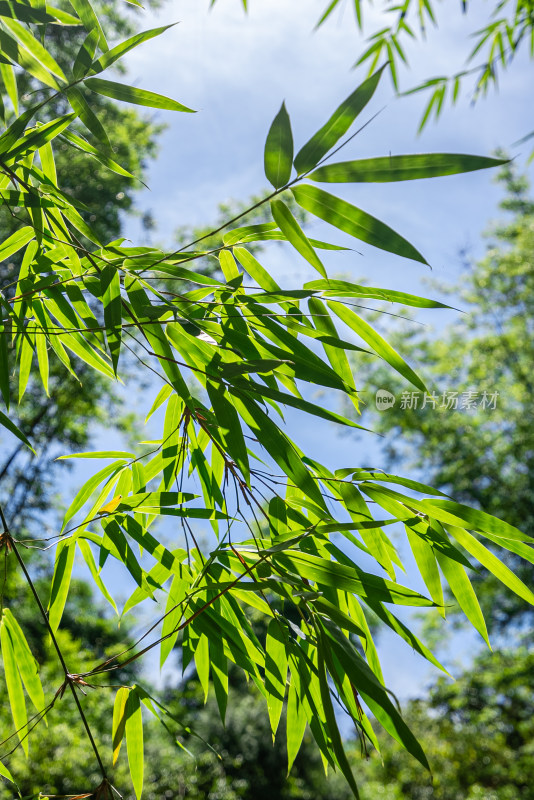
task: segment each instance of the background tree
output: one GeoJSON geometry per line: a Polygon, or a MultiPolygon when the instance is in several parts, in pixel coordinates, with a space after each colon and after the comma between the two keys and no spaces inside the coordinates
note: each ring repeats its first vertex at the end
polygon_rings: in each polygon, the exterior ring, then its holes
{"type": "Polygon", "coordinates": [[[433,775],[433,780],[405,756],[398,747],[381,737],[381,759],[375,752],[361,768],[361,800],[404,800],[511,800],[517,798],[532,800],[534,780],[532,750],[534,709],[532,701],[534,653],[524,648],[479,655],[474,662],[454,683],[442,678],[430,688],[429,696],[410,702],[406,709],[407,719],[425,743],[433,775]]]}

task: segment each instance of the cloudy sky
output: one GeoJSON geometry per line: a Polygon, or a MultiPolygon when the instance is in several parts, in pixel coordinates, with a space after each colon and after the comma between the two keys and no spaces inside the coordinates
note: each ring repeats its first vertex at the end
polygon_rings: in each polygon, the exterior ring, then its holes
{"type": "MultiPolygon", "coordinates": [[[[179,21],[169,32],[134,51],[126,60],[130,83],[168,95],[199,111],[196,115],[158,112],[156,118],[169,126],[161,138],[160,156],[147,172],[150,191],[139,192],[137,208],[151,211],[158,225],[152,241],[170,245],[176,226],[207,223],[215,218],[218,203],[232,198],[244,200],[264,188],[263,147],[267,130],[283,99],[289,109],[297,148],[321,126],[332,111],[365,77],[365,71],[350,69],[363,50],[363,37],[356,31],[350,2],[315,34],[312,30],[327,0],[249,0],[249,13],[244,15],[240,0],[220,0],[208,14],[208,0],[180,0],[165,4],[159,13],[143,13],[143,29],[179,21]]],[[[500,91],[471,109],[468,96],[462,97],[455,109],[446,108],[438,125],[430,125],[419,138],[415,134],[425,99],[419,95],[396,100],[387,75],[362,118],[363,122],[378,111],[378,116],[345,150],[343,159],[429,151],[489,154],[497,147],[506,147],[524,164],[528,149],[512,149],[512,144],[533,128],[529,107],[530,72],[526,61],[520,61],[502,81],[500,91]]],[[[397,229],[426,255],[436,277],[452,284],[460,270],[459,249],[467,247],[476,255],[483,251],[481,232],[496,215],[501,193],[489,171],[470,175],[392,185],[341,187],[339,193],[397,229]]],[[[426,44],[411,48],[411,70],[401,76],[406,89],[427,77],[449,73],[461,67],[469,48],[468,33],[483,24],[482,8],[465,19],[459,12],[460,2],[442,3],[439,32],[430,32],[426,44]]],[[[428,267],[356,244],[358,251],[332,255],[326,260],[329,271],[367,280],[374,285],[424,294],[428,267]]],[[[364,462],[379,465],[379,452],[372,438],[363,442],[336,436],[329,427],[290,414],[291,432],[305,451],[332,466],[354,466],[364,462]]],[[[393,648],[387,656],[386,675],[392,688],[403,697],[416,692],[428,670],[405,649],[393,648]]],[[[286,288],[311,277],[306,263],[288,249],[274,244],[261,259],[286,288]]],[[[315,225],[313,235],[353,247],[354,242],[325,225],[315,225]]],[[[136,242],[144,239],[137,220],[126,220],[126,234],[136,242]]],[[[375,29],[382,3],[376,3],[366,31],[375,29]]],[[[470,645],[470,640],[462,641],[458,650],[470,645]]]]}

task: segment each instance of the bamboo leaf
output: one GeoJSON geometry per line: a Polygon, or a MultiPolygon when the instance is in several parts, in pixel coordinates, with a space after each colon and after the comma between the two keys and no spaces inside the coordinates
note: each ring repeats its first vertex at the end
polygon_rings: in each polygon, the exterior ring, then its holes
{"type": "Polygon", "coordinates": [[[113,767],[116,764],[125,732],[126,718],[126,705],[129,694],[129,689],[125,687],[121,687],[116,694],[114,704],[112,726],[113,767]]]}
{"type": "Polygon", "coordinates": [[[339,302],[329,301],[328,306],[340,319],[354,331],[382,358],[411,383],[423,391],[427,390],[425,384],[413,370],[385,339],[381,337],[368,323],[351,309],[339,302]]]}
{"type": "Polygon", "coordinates": [[[107,265],[101,270],[100,277],[102,302],[104,309],[104,319],[106,330],[106,336],[109,348],[115,375],[117,375],[117,369],[121,346],[121,336],[122,332],[121,327],[122,320],[121,305],[121,293],[120,278],[118,270],[113,265],[107,265]]]}
{"type": "Polygon", "coordinates": [[[0,628],[0,639],[6,684],[11,711],[18,738],[27,757],[28,755],[28,743],[26,735],[26,726],[28,721],[23,689],[22,683],[16,662],[12,640],[4,620],[3,619],[0,628]]]}
{"type": "Polygon", "coordinates": [[[88,567],[94,582],[102,594],[114,609],[117,614],[118,612],[116,604],[104,583],[99,572],[98,572],[94,558],[89,544],[84,538],[78,538],[77,543],[83,556],[85,562],[88,567]]]}
{"type": "Polygon", "coordinates": [[[265,174],[270,183],[277,189],[288,183],[291,174],[293,155],[293,140],[289,116],[284,103],[283,103],[271,126],[267,136],[264,153],[264,164],[265,174]]]}
{"type": "Polygon", "coordinates": [[[427,264],[426,259],[405,239],[384,223],[355,206],[316,187],[306,184],[295,187],[291,190],[298,204],[307,211],[358,239],[383,250],[427,264]]]}
{"type": "Polygon", "coordinates": [[[357,117],[365,107],[374,94],[384,68],[384,66],[359,86],[336,110],[325,125],[302,147],[295,158],[294,164],[298,174],[300,175],[316,167],[319,162],[347,131],[357,117]]]}
{"type": "Polygon", "coordinates": [[[347,182],[390,182],[420,179],[451,175],[495,167],[508,163],[506,159],[498,159],[461,154],[432,153],[416,155],[403,155],[366,159],[329,164],[321,167],[310,175],[308,179],[320,182],[336,183],[347,182]]]}
{"type": "Polygon", "coordinates": [[[17,621],[9,609],[4,609],[4,623],[8,629],[13,647],[14,655],[21,677],[29,697],[38,712],[44,711],[45,706],[45,700],[44,693],[38,671],[38,665],[36,660],[31,652],[25,636],[17,621]]]}
{"type": "Polygon", "coordinates": [[[118,460],[107,466],[89,478],[77,492],[71,504],[65,514],[62,525],[61,531],[62,533],[69,521],[83,506],[91,496],[95,490],[106,478],[117,473],[124,465],[124,460],[118,460]]]}
{"type": "Polygon", "coordinates": [[[32,452],[35,452],[32,446],[27,438],[19,428],[0,410],[0,424],[9,431],[28,447],[32,452]]]}
{"type": "Polygon", "coordinates": [[[98,31],[99,40],[99,45],[102,51],[107,52],[109,48],[99,20],[89,0],[69,0],[69,1],[82,23],[87,32],[90,33],[94,30],[98,31]]]}
{"type": "Polygon", "coordinates": [[[271,202],[271,210],[275,221],[288,240],[303,257],[325,278],[327,277],[326,271],[321,261],[290,210],[282,200],[276,199],[271,202]]]}
{"type": "Polygon", "coordinates": [[[83,93],[78,87],[74,86],[66,90],[67,97],[74,111],[79,117],[82,122],[91,133],[109,149],[112,149],[107,133],[105,129],[97,116],[90,106],[83,93]]]}
{"type": "Polygon", "coordinates": [[[463,566],[455,561],[448,558],[438,551],[436,551],[436,557],[444,576],[447,581],[452,592],[456,598],[460,607],[468,619],[486,642],[489,648],[490,644],[485,621],[477,598],[470,581],[463,566]]]}
{"type": "Polygon", "coordinates": [[[16,19],[9,17],[4,17],[4,24],[21,44],[25,47],[40,64],[53,75],[66,83],[67,80],[60,66],[51,55],[49,51],[31,34],[29,30],[16,19]]]}
{"type": "Polygon", "coordinates": [[[278,618],[274,618],[269,623],[266,636],[265,687],[267,694],[267,704],[272,733],[274,739],[279,724],[286,692],[288,666],[287,647],[287,638],[284,631],[283,622],[278,618]]]}
{"type": "Polygon", "coordinates": [[[149,40],[162,34],[167,30],[173,27],[176,23],[148,30],[137,34],[120,43],[106,52],[91,64],[91,74],[96,74],[101,72],[106,69],[127,53],[139,45],[149,40]]]}
{"type": "Polygon", "coordinates": [[[288,767],[287,774],[289,775],[295,759],[300,748],[306,727],[306,715],[302,704],[297,694],[293,679],[289,685],[288,694],[286,722],[286,733],[287,749],[288,767]]]}
{"type": "Polygon", "coordinates": [[[493,553],[481,544],[477,539],[464,529],[449,525],[447,529],[460,545],[472,555],[501,581],[505,585],[527,602],[534,606],[534,593],[493,553]]]}
{"type": "Polygon", "coordinates": [[[275,560],[283,565],[290,567],[300,575],[319,584],[351,592],[364,597],[368,596],[372,600],[377,600],[396,604],[414,606],[433,606],[433,602],[418,593],[404,586],[365,572],[355,566],[351,567],[307,553],[291,551],[274,555],[275,560]]]}
{"type": "Polygon", "coordinates": [[[143,786],[144,764],[143,731],[141,707],[140,700],[137,693],[134,689],[129,692],[126,702],[124,714],[125,718],[125,728],[127,751],[130,773],[137,800],[141,797],[143,786]]]}
{"type": "Polygon", "coordinates": [[[117,100],[143,106],[192,113],[196,112],[178,102],[159,94],[122,84],[97,78],[88,78],[84,82],[88,89],[96,93],[117,100]]]}
{"type": "Polygon", "coordinates": [[[48,616],[50,626],[55,633],[59,626],[67,598],[70,584],[75,552],[75,541],[70,540],[66,541],[61,541],[57,549],[48,607],[48,616]]]}

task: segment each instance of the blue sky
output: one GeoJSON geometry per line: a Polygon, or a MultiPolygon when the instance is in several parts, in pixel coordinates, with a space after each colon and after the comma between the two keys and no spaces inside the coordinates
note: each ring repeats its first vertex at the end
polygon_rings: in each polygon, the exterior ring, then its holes
{"type": "MultiPolygon", "coordinates": [[[[249,0],[250,12],[244,15],[240,0],[220,0],[209,14],[206,0],[186,0],[165,4],[160,12],[142,14],[143,29],[179,21],[169,32],[132,52],[126,60],[129,83],[169,95],[199,112],[194,115],[157,112],[156,119],[169,125],[161,138],[160,158],[148,168],[149,190],[137,194],[137,209],[151,211],[159,224],[152,240],[169,245],[177,225],[209,223],[216,215],[217,204],[230,198],[245,199],[264,188],[263,147],[267,130],[283,99],[290,113],[297,147],[309,138],[335,108],[365,77],[364,71],[350,69],[364,48],[349,7],[316,33],[311,32],[327,0],[249,0]]],[[[346,148],[343,158],[430,151],[489,154],[498,146],[508,148],[533,127],[529,111],[529,68],[522,61],[501,81],[501,91],[470,109],[468,98],[463,96],[455,109],[446,108],[438,125],[430,125],[418,139],[416,132],[424,101],[419,95],[397,100],[386,75],[363,121],[379,110],[379,116],[346,148]]],[[[433,275],[446,283],[454,282],[460,271],[459,249],[467,247],[476,255],[482,252],[481,232],[496,215],[500,192],[490,171],[460,176],[401,184],[334,188],[341,195],[388,223],[417,246],[433,267],[433,275]]],[[[422,280],[431,273],[423,265],[376,251],[318,223],[311,234],[361,250],[331,255],[324,260],[331,274],[342,273],[356,280],[364,276],[371,284],[428,295],[422,280]]],[[[460,3],[450,2],[438,32],[430,32],[427,44],[412,48],[410,72],[402,75],[406,88],[427,77],[456,70],[468,48],[467,34],[479,26],[484,17],[472,14],[465,20],[459,12],[460,3]]],[[[380,464],[380,454],[372,435],[364,439],[336,435],[330,426],[289,414],[290,432],[306,452],[333,467],[380,464]]],[[[383,636],[386,680],[401,697],[417,693],[429,670],[407,647],[394,645],[389,637],[383,636]]],[[[288,249],[273,244],[261,259],[283,285],[289,288],[313,277],[306,263],[288,249]]],[[[135,241],[144,239],[138,221],[125,219],[125,234],[135,241]]],[[[456,639],[458,653],[472,646],[472,638],[456,639]]],[[[152,396],[138,405],[145,414],[152,396]]],[[[524,164],[527,144],[523,153],[513,151],[524,164]]],[[[439,319],[453,318],[450,311],[439,319]]]]}

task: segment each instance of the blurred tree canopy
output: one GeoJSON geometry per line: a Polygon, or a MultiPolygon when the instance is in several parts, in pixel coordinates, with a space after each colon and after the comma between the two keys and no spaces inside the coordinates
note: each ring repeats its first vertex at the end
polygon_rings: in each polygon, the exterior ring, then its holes
{"type": "Polygon", "coordinates": [[[381,737],[382,762],[375,752],[361,770],[361,800],[532,800],[534,796],[534,653],[524,648],[515,651],[505,650],[478,656],[472,665],[454,682],[441,678],[430,688],[429,696],[410,702],[405,712],[410,724],[424,742],[433,774],[433,780],[402,753],[400,748],[381,737]]]}

